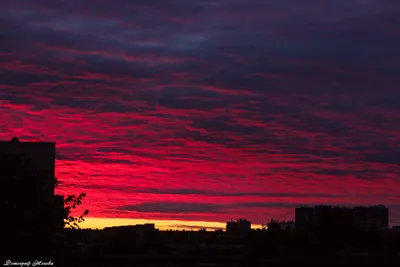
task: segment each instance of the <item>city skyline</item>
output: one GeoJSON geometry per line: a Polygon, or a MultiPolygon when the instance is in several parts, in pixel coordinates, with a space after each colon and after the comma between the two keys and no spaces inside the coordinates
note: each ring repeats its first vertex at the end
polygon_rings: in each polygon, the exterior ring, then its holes
{"type": "Polygon", "coordinates": [[[293,220],[294,208],[303,205],[386,205],[390,210],[390,225],[400,225],[400,115],[398,31],[400,27],[399,4],[395,1],[311,1],[301,5],[296,1],[182,1],[101,1],[92,9],[86,0],[62,2],[15,0],[2,2],[0,12],[0,37],[0,141],[8,141],[16,135],[22,141],[33,141],[37,138],[56,143],[60,157],[56,163],[56,175],[61,182],[56,192],[62,195],[87,193],[82,208],[91,211],[84,225],[110,226],[128,222],[155,221],[157,225],[203,226],[218,227],[230,219],[246,218],[257,226],[272,219],[293,220]]]}

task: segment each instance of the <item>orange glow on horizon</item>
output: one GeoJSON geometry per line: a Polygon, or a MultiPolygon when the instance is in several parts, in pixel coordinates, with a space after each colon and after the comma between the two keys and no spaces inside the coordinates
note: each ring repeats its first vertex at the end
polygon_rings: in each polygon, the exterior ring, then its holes
{"type": "MultiPolygon", "coordinates": [[[[213,230],[218,228],[225,229],[227,223],[221,222],[192,221],[174,220],[152,220],[140,219],[118,218],[85,218],[85,221],[80,224],[81,229],[102,229],[106,227],[117,226],[130,225],[150,223],[154,223],[156,228],[160,230],[197,230],[200,228],[204,228],[208,230],[213,230]]],[[[252,225],[252,229],[260,229],[261,225],[256,224],[252,225]]]]}

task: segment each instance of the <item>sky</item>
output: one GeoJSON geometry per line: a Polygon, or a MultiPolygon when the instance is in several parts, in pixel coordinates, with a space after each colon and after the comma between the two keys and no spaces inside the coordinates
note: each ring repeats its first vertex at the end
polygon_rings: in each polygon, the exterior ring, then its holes
{"type": "Polygon", "coordinates": [[[153,221],[170,228],[185,227],[220,226],[229,219],[246,218],[256,225],[273,219],[294,220],[294,208],[301,205],[367,205],[384,204],[390,208],[390,224],[400,224],[400,5],[398,0],[351,0],[345,1],[303,0],[170,0],[166,1],[90,0],[1,0],[0,8],[0,138],[6,140],[16,135],[23,141],[39,139],[58,143],[57,175],[61,182],[57,194],[88,194],[81,208],[90,209],[86,224],[99,227],[139,221],[153,221]]]}

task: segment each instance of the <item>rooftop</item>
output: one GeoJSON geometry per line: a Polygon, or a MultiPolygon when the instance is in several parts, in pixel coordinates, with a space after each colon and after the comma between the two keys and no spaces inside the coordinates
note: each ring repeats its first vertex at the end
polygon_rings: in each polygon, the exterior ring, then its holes
{"type": "Polygon", "coordinates": [[[0,141],[0,143],[14,143],[31,144],[55,144],[55,142],[44,142],[40,140],[36,141],[20,141],[18,137],[14,137],[9,141],[0,141]]]}

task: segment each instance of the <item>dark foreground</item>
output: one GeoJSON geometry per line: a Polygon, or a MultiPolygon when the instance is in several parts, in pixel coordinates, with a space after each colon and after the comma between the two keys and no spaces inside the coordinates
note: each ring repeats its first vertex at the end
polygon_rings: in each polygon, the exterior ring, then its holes
{"type": "Polygon", "coordinates": [[[194,266],[236,267],[281,266],[400,266],[400,256],[394,257],[363,256],[341,257],[337,257],[327,258],[315,256],[315,258],[306,258],[270,260],[250,258],[241,256],[240,257],[232,255],[207,257],[186,256],[148,255],[75,255],[73,256],[56,258],[53,260],[54,266],[72,266],[83,267],[96,266],[100,267],[135,266],[151,267],[156,266],[183,266],[187,267],[194,266]]]}

